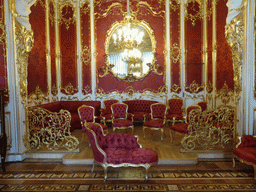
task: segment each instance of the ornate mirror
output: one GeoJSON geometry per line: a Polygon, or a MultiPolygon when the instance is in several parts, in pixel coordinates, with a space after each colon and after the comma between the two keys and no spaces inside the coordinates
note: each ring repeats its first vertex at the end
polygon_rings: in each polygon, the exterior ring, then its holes
{"type": "Polygon", "coordinates": [[[115,22],[108,31],[105,44],[105,48],[107,69],[116,77],[121,80],[125,80],[131,82],[143,79],[153,68],[155,61],[156,42],[153,31],[148,24],[143,21],[139,21],[133,16],[127,15],[122,22],[115,22]]]}

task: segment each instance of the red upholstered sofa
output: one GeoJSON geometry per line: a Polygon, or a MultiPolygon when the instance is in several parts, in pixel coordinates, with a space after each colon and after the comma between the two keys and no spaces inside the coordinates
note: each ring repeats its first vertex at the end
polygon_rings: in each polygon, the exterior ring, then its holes
{"type": "Polygon", "coordinates": [[[70,131],[71,131],[77,128],[80,128],[81,130],[81,126],[80,119],[78,113],[78,108],[83,105],[87,105],[92,106],[95,108],[95,116],[100,116],[101,102],[99,101],[59,101],[55,102],[39,105],[33,107],[38,107],[46,109],[52,112],[58,112],[62,109],[68,110],[70,112],[71,116],[71,121],[70,126],[71,124],[70,131]]]}
{"type": "Polygon", "coordinates": [[[237,144],[235,149],[233,149],[233,167],[235,167],[235,158],[237,158],[240,162],[245,163],[254,167],[254,178],[256,181],[256,136],[248,135],[244,135],[241,137],[239,137],[239,143],[237,144]]]}
{"type": "Polygon", "coordinates": [[[138,137],[131,134],[122,134],[112,133],[105,135],[102,128],[100,124],[95,123],[91,123],[86,125],[86,132],[87,132],[94,158],[92,172],[96,163],[100,164],[104,170],[104,180],[108,179],[107,178],[107,171],[108,167],[126,167],[130,166],[135,167],[145,167],[146,171],[145,179],[148,180],[148,169],[153,165],[158,163],[158,155],[156,151],[152,149],[142,147],[138,142],[138,137]]]}
{"type": "Polygon", "coordinates": [[[150,108],[151,104],[155,103],[159,103],[157,101],[147,100],[127,100],[129,101],[124,101],[122,102],[128,105],[128,113],[130,113],[134,115],[133,118],[134,121],[144,121],[144,115],[147,114],[151,113],[151,109],[150,108]]]}

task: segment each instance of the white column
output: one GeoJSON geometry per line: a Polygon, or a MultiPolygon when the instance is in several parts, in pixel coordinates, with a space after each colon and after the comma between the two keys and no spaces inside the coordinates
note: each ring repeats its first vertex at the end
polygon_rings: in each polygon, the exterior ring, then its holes
{"type": "Polygon", "coordinates": [[[90,17],[91,37],[91,75],[92,97],[93,101],[96,97],[96,65],[96,61],[95,56],[96,58],[95,51],[95,44],[94,27],[94,0],[90,0],[90,17]]]}
{"type": "Polygon", "coordinates": [[[170,96],[171,80],[171,74],[170,57],[170,0],[166,0],[165,3],[166,1],[166,53],[165,57],[166,63],[166,77],[167,93],[167,98],[166,96],[167,101],[166,102],[169,100],[170,96]]]}

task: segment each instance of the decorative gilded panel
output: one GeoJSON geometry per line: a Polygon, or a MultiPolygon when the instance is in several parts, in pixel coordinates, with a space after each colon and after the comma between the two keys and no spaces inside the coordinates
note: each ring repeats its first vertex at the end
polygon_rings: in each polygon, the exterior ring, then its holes
{"type": "MultiPolygon", "coordinates": [[[[213,15],[211,11],[209,10],[212,10],[212,1],[207,1],[207,10],[208,14],[207,21],[207,73],[207,78],[206,83],[207,81],[207,85],[206,87],[209,87],[209,85],[212,85],[213,81],[213,67],[212,63],[213,59],[212,57],[213,47],[213,15]]],[[[213,90],[208,88],[206,88],[207,92],[209,93],[213,90]]]]}
{"type": "Polygon", "coordinates": [[[37,89],[35,88],[39,86],[41,91],[44,93],[48,93],[48,89],[47,82],[48,82],[47,75],[47,68],[46,59],[47,55],[46,46],[46,15],[45,0],[40,0],[35,3],[31,8],[31,12],[29,16],[29,20],[31,25],[31,27],[34,33],[34,46],[29,55],[28,62],[28,94],[31,98],[31,94],[37,89]]]}
{"type": "Polygon", "coordinates": [[[0,0],[0,89],[4,89],[4,100],[6,104],[9,100],[8,86],[7,77],[7,66],[6,55],[7,57],[6,48],[6,42],[7,40],[5,23],[4,0],[0,0]]]}
{"type": "Polygon", "coordinates": [[[216,86],[217,90],[220,90],[223,86],[226,83],[230,89],[234,90],[234,72],[233,67],[232,54],[231,49],[226,40],[225,35],[225,31],[226,19],[228,11],[228,9],[226,5],[227,1],[228,0],[221,0],[223,1],[218,1],[216,5],[216,13],[217,15],[216,20],[217,32],[216,30],[217,40],[217,55],[216,62],[217,60],[216,73],[216,86]]]}
{"type": "Polygon", "coordinates": [[[171,75],[171,91],[177,93],[181,91],[181,85],[180,62],[181,57],[180,40],[180,5],[178,1],[176,0],[171,0],[170,3],[170,51],[170,55],[171,75]]]}
{"type": "Polygon", "coordinates": [[[57,87],[57,78],[56,61],[56,24],[56,20],[55,16],[56,10],[56,5],[53,1],[49,1],[49,29],[50,47],[51,65],[51,94],[54,96],[56,96],[58,92],[57,87]]]}
{"type": "MultiPolygon", "coordinates": [[[[165,19],[164,21],[165,8],[163,4],[157,4],[160,6],[155,6],[157,2],[155,1],[130,1],[130,12],[136,15],[138,20],[142,20],[148,23],[154,32],[155,34],[157,44],[156,55],[156,71],[162,75],[151,72],[141,81],[129,82],[124,81],[120,81],[113,76],[114,75],[108,73],[107,75],[101,78],[98,77],[97,80],[98,85],[97,92],[101,94],[108,94],[116,91],[120,93],[125,92],[125,88],[131,86],[135,89],[136,92],[143,92],[148,90],[154,92],[158,91],[159,87],[165,86],[165,80],[164,71],[165,67],[164,50],[165,43],[164,39],[165,35],[165,19]]],[[[107,2],[102,2],[100,7],[96,6],[95,9],[95,27],[97,39],[96,45],[97,47],[97,66],[98,74],[102,76],[102,69],[107,70],[105,64],[106,59],[104,49],[103,50],[105,39],[106,41],[105,33],[115,21],[121,21],[126,14],[126,1],[119,2],[119,0],[111,3],[107,2]]]]}
{"type": "Polygon", "coordinates": [[[77,40],[75,11],[74,7],[70,4],[68,3],[64,3],[66,4],[61,5],[59,11],[60,9],[60,13],[59,15],[60,19],[58,20],[59,28],[60,55],[61,71],[61,92],[67,95],[71,95],[75,94],[78,90],[77,64],[77,40]]]}
{"type": "MultiPolygon", "coordinates": [[[[193,84],[200,85],[197,87],[201,87],[203,73],[202,75],[203,70],[203,66],[202,59],[203,55],[202,51],[203,35],[203,22],[201,14],[202,14],[202,8],[201,4],[194,0],[195,1],[189,1],[186,5],[186,9],[185,30],[185,49],[186,53],[185,64],[185,71],[186,83],[185,81],[186,89],[189,93],[191,90],[189,87],[193,84]]],[[[198,92],[202,90],[203,89],[197,89],[198,92]]]]}
{"type": "Polygon", "coordinates": [[[83,94],[85,95],[89,93],[91,93],[91,35],[90,28],[91,30],[90,23],[90,8],[89,4],[84,3],[81,7],[80,9],[81,27],[81,42],[82,50],[81,54],[82,68],[82,81],[83,85],[82,86],[83,90],[83,94]]]}

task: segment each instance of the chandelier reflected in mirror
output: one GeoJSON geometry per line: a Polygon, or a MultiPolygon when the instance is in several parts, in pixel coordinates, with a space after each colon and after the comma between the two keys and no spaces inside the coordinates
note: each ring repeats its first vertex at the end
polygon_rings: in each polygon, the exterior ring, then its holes
{"type": "Polygon", "coordinates": [[[143,40],[144,33],[143,31],[139,31],[138,28],[131,28],[131,24],[129,22],[128,26],[124,26],[115,33],[113,35],[113,41],[117,49],[121,49],[125,48],[130,49],[136,48],[141,44],[143,40]]]}
{"type": "MultiPolygon", "coordinates": [[[[129,14],[129,5],[127,10],[128,14],[124,18],[123,20],[119,22],[117,21],[112,24],[110,29],[107,32],[105,44],[106,61],[107,67],[102,69],[103,73],[104,74],[99,77],[103,77],[108,74],[108,70],[116,77],[121,80],[132,82],[143,79],[151,70],[154,70],[156,43],[153,31],[150,27],[146,22],[137,20],[136,13],[129,14]]],[[[128,0],[126,5],[130,4],[128,0]]]]}

